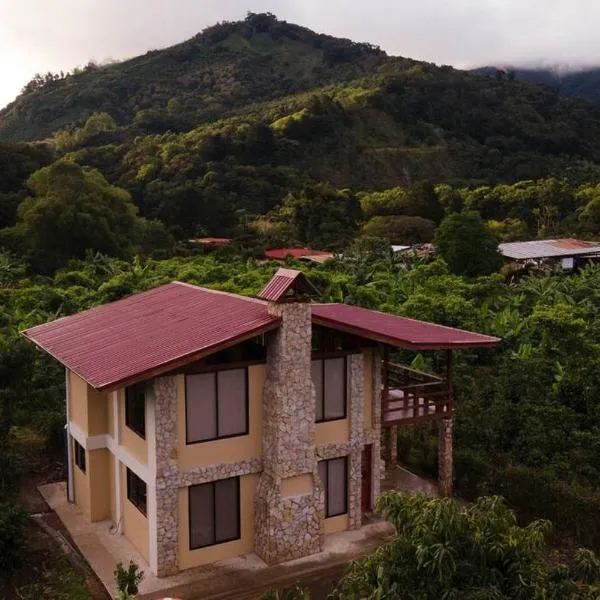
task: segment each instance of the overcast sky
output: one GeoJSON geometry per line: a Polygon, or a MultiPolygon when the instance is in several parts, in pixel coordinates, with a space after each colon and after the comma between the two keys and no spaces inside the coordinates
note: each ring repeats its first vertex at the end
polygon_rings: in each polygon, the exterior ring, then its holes
{"type": "Polygon", "coordinates": [[[491,64],[519,64],[525,62],[565,63],[578,66],[600,64],[600,36],[597,31],[600,20],[600,2],[594,0],[238,0],[0,0],[0,108],[11,101],[36,72],[69,70],[90,60],[121,59],[180,42],[217,21],[242,19],[248,11],[258,12],[271,11],[280,18],[307,26],[317,31],[379,45],[388,53],[463,67],[491,64]]]}

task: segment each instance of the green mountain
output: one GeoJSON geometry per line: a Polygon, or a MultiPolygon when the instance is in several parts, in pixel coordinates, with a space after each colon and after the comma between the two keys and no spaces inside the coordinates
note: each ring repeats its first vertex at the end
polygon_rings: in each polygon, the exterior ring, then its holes
{"type": "Polygon", "coordinates": [[[544,85],[554,90],[564,97],[581,97],[600,102],[600,67],[588,68],[575,71],[564,72],[554,69],[517,68],[499,71],[496,67],[487,66],[472,70],[472,72],[483,75],[498,77],[509,77],[514,80],[523,81],[544,85]]]}
{"type": "Polygon", "coordinates": [[[163,126],[172,129],[189,128],[201,122],[214,120],[250,103],[294,94],[330,83],[348,81],[375,71],[387,58],[381,50],[373,46],[317,34],[305,28],[277,20],[272,14],[257,14],[236,23],[222,23],[209,28],[188,41],[163,50],[154,50],[134,59],[104,66],[91,64],[74,74],[37,76],[25,88],[23,93],[0,113],[0,138],[25,140],[43,138],[66,126],[83,122],[90,114],[100,111],[108,112],[121,126],[137,118],[145,119],[144,111],[153,111],[164,120],[163,126]]]}
{"type": "MultiPolygon", "coordinates": [[[[160,219],[176,237],[198,234],[229,234],[242,224],[276,208],[287,195],[322,186],[306,200],[309,214],[315,196],[333,198],[321,184],[334,189],[377,190],[420,183],[490,184],[557,176],[576,184],[600,180],[600,105],[578,99],[562,99],[555,90],[522,82],[483,77],[446,67],[390,56],[373,46],[327,36],[278,20],[271,14],[251,14],[243,21],[216,25],[182,44],[117,64],[89,67],[73,75],[36,77],[13,103],[0,112],[0,140],[50,139],[58,157],[65,155],[82,165],[98,168],[110,182],[128,190],[143,216],[160,219]]],[[[410,213],[429,218],[428,212],[410,213]]]]}

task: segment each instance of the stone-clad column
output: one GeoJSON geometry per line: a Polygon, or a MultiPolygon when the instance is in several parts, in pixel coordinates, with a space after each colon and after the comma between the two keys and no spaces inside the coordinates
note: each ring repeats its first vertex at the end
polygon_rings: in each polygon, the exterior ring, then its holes
{"type": "Polygon", "coordinates": [[[349,383],[350,397],[349,396],[350,450],[348,469],[349,489],[349,504],[348,509],[350,529],[359,529],[362,524],[362,507],[361,503],[362,485],[362,454],[364,443],[364,357],[362,353],[348,356],[349,383]]]}
{"type": "Polygon", "coordinates": [[[156,444],[155,459],[156,483],[155,481],[156,499],[155,507],[156,513],[156,553],[157,575],[162,577],[178,573],[178,535],[179,531],[178,514],[178,481],[179,477],[177,459],[178,438],[177,431],[177,391],[175,377],[165,376],[154,380],[155,416],[155,436],[156,444]]]}
{"type": "Polygon", "coordinates": [[[311,373],[312,327],[310,305],[302,303],[277,304],[271,303],[268,312],[282,318],[282,326],[269,338],[263,409],[263,472],[259,481],[255,497],[255,552],[268,563],[273,564],[319,552],[322,546],[324,509],[322,487],[318,476],[315,448],[315,425],[316,403],[311,373]]]}
{"type": "Polygon", "coordinates": [[[439,421],[439,438],[438,461],[438,479],[440,492],[442,496],[451,496],[453,488],[453,440],[452,436],[453,424],[453,418],[446,418],[439,421]]]}
{"type": "Polygon", "coordinates": [[[372,428],[373,432],[372,461],[372,483],[371,487],[372,493],[372,497],[371,506],[374,508],[376,500],[380,493],[382,463],[381,450],[381,407],[382,385],[382,363],[381,354],[378,350],[373,353],[372,370],[372,380],[373,384],[372,397],[372,428]]]}

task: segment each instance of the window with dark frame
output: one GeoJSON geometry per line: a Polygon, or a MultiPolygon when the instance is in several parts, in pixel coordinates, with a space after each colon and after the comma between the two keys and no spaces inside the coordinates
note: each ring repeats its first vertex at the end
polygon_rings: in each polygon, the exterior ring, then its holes
{"type": "Polygon", "coordinates": [[[190,374],[186,376],[186,443],[191,444],[244,435],[249,434],[248,368],[239,368],[237,369],[220,370],[196,374],[190,374]]]}
{"type": "Polygon", "coordinates": [[[342,515],[347,513],[348,508],[347,457],[340,457],[333,459],[318,461],[318,471],[325,490],[325,514],[326,518],[342,515]]]}
{"type": "Polygon", "coordinates": [[[339,357],[313,360],[311,366],[313,383],[315,387],[316,397],[316,422],[324,422],[347,418],[347,361],[346,356],[339,357]]]}
{"type": "Polygon", "coordinates": [[[127,484],[127,497],[129,501],[145,515],[147,514],[147,492],[146,483],[128,468],[126,468],[127,484]]]}
{"type": "Polygon", "coordinates": [[[80,470],[84,473],[86,473],[86,455],[85,450],[81,444],[77,440],[73,439],[74,451],[74,455],[75,463],[80,470]]]}
{"type": "Polygon", "coordinates": [[[125,393],[125,425],[141,437],[145,439],[145,384],[141,383],[126,388],[125,393]]]}
{"type": "Polygon", "coordinates": [[[240,477],[236,477],[188,487],[189,515],[189,546],[191,550],[223,543],[240,539],[240,477]]]}

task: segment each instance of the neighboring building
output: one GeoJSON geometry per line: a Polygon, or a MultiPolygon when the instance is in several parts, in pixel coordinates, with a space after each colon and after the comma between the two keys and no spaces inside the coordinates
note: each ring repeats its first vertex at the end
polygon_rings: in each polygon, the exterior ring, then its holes
{"type": "Polygon", "coordinates": [[[230,246],[232,243],[232,239],[228,238],[205,237],[203,238],[199,238],[189,239],[187,243],[201,247],[208,248],[214,248],[230,246]]]}
{"type": "Polygon", "coordinates": [[[189,568],[253,551],[270,565],[319,552],[328,534],[361,527],[364,514],[372,510],[379,489],[382,465],[380,441],[382,425],[392,432],[398,424],[427,420],[440,421],[440,483],[443,493],[451,492],[453,397],[451,386],[451,349],[496,345],[496,338],[341,304],[310,304],[316,292],[303,273],[281,268],[256,299],[175,282],[30,329],[24,335],[65,365],[68,444],[68,496],[91,521],[105,521],[135,545],[155,575],[164,576],[189,568]],[[447,351],[447,381],[389,363],[392,348],[447,351]]]}
{"type": "Polygon", "coordinates": [[[311,262],[322,263],[335,257],[334,252],[316,250],[309,248],[295,248],[286,248],[270,249],[265,251],[265,258],[271,260],[283,262],[289,258],[293,258],[305,262],[311,262]]]}
{"type": "Polygon", "coordinates": [[[508,261],[524,264],[560,264],[565,271],[574,269],[600,257],[600,245],[594,242],[577,240],[570,238],[565,239],[545,240],[505,243],[499,244],[499,251],[508,261]]]}

